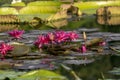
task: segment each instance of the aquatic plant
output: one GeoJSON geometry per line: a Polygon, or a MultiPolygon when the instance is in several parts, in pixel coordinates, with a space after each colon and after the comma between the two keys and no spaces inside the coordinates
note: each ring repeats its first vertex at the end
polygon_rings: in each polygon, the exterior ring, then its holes
{"type": "Polygon", "coordinates": [[[20,39],[21,38],[23,33],[24,33],[24,30],[14,30],[7,33],[9,34],[9,35],[16,39],[20,39]]]}
{"type": "Polygon", "coordinates": [[[3,42],[1,43],[0,44],[0,53],[2,57],[0,58],[3,59],[4,59],[4,57],[7,53],[9,51],[13,50],[13,46],[10,45],[3,42]]]}
{"type": "Polygon", "coordinates": [[[47,32],[49,33],[39,35],[37,39],[35,40],[34,45],[41,51],[51,54],[55,55],[59,55],[60,54],[61,56],[61,52],[63,54],[69,54],[71,50],[72,51],[79,53],[87,53],[88,49],[89,50],[95,49],[93,50],[98,51],[98,48],[106,45],[106,43],[103,38],[95,38],[91,40],[88,40],[87,42],[87,37],[85,31],[83,35],[83,40],[81,41],[76,41],[74,40],[80,39],[78,34],[76,32],[72,31],[65,31],[59,30],[61,31],[47,32]],[[95,48],[93,47],[98,46],[95,48]]]}
{"type": "Polygon", "coordinates": [[[105,46],[106,44],[106,42],[104,41],[100,42],[99,41],[99,46],[105,46]]]}
{"type": "Polygon", "coordinates": [[[0,15],[4,15],[11,14],[18,14],[18,12],[15,8],[7,7],[2,7],[4,8],[0,8],[0,15]]]}
{"type": "Polygon", "coordinates": [[[63,3],[56,1],[33,1],[35,2],[31,2],[26,5],[28,6],[59,6],[63,3]]]}
{"type": "Polygon", "coordinates": [[[53,45],[54,44],[59,45],[60,43],[63,44],[68,42],[72,42],[71,41],[76,39],[79,38],[78,34],[74,32],[70,32],[60,31],[56,31],[54,32],[53,32],[45,34],[39,35],[37,39],[34,43],[38,48],[43,48],[45,46],[53,45]]]}
{"type": "Polygon", "coordinates": [[[80,50],[82,53],[86,53],[87,52],[87,48],[86,48],[85,44],[83,44],[80,49],[80,50]]]}
{"type": "Polygon", "coordinates": [[[54,55],[58,55],[62,53],[63,54],[69,53],[69,49],[71,52],[71,50],[73,51],[77,51],[77,50],[83,53],[85,53],[87,50],[85,45],[82,45],[80,48],[80,43],[82,42],[75,43],[77,42],[73,42],[78,39],[79,39],[79,35],[74,31],[67,31],[57,30],[59,31],[47,32],[49,33],[39,35],[37,39],[35,40],[34,44],[40,51],[49,53],[54,55]]]}

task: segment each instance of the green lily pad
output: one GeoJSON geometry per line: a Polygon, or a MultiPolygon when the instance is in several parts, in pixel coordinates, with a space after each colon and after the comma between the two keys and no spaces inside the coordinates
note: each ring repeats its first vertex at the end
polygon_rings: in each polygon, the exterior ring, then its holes
{"type": "Polygon", "coordinates": [[[12,80],[21,75],[25,73],[26,72],[18,72],[5,70],[0,70],[0,80],[4,80],[6,78],[10,78],[8,79],[12,80]]]}
{"type": "Polygon", "coordinates": [[[10,14],[18,14],[18,12],[15,8],[7,7],[3,7],[5,8],[0,8],[0,15],[4,15],[3,14],[5,15],[10,14]]]}
{"type": "Polygon", "coordinates": [[[34,70],[36,71],[31,71],[27,73],[26,73],[19,77],[14,80],[69,80],[65,77],[60,75],[48,70],[34,70]]]}
{"type": "Polygon", "coordinates": [[[11,55],[14,56],[22,56],[28,54],[30,51],[30,47],[22,43],[12,42],[14,43],[9,43],[15,48],[11,51],[11,55]]]}

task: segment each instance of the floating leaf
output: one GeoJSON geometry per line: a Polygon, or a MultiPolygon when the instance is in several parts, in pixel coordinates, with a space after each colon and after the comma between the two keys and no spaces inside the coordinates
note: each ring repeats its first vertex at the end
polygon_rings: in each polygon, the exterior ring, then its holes
{"type": "Polygon", "coordinates": [[[56,1],[33,1],[35,2],[31,2],[26,5],[28,6],[60,6],[62,4],[60,2],[56,1]]]}
{"type": "Polygon", "coordinates": [[[34,70],[36,71],[31,71],[21,76],[14,80],[67,80],[67,78],[65,78],[65,77],[60,75],[48,70],[34,70]]]}
{"type": "Polygon", "coordinates": [[[0,14],[5,14],[3,15],[10,14],[18,14],[18,11],[14,8],[6,7],[4,8],[0,8],[0,14]]]}
{"type": "Polygon", "coordinates": [[[28,54],[29,50],[30,52],[30,47],[29,47],[22,43],[12,42],[14,43],[9,43],[14,47],[13,51],[11,51],[12,56],[22,56],[28,54]]]}
{"type": "Polygon", "coordinates": [[[5,70],[0,70],[0,80],[2,80],[8,77],[8,78],[12,80],[21,75],[25,73],[26,72],[18,72],[5,70]]]}

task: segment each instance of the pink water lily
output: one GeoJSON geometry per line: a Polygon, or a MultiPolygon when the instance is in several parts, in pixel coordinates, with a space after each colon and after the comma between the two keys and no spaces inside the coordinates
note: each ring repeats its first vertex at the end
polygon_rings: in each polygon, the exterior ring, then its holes
{"type": "Polygon", "coordinates": [[[42,48],[43,46],[57,44],[58,42],[58,44],[66,42],[70,42],[70,41],[78,38],[78,37],[77,33],[73,32],[57,31],[53,32],[50,32],[46,34],[42,35],[39,35],[37,39],[34,43],[38,48],[42,48]]]}
{"type": "Polygon", "coordinates": [[[47,34],[47,38],[48,38],[50,43],[54,44],[55,42],[55,34],[52,32],[51,32],[47,34]]]}
{"type": "Polygon", "coordinates": [[[39,35],[37,39],[34,43],[38,48],[41,48],[45,45],[49,44],[49,38],[45,35],[39,35]]]}
{"type": "Polygon", "coordinates": [[[106,42],[104,41],[100,42],[99,41],[99,46],[105,46],[106,44],[106,42]]]}
{"type": "Polygon", "coordinates": [[[0,53],[2,56],[3,57],[8,53],[6,52],[13,50],[13,46],[10,45],[3,42],[1,43],[0,44],[0,53]]]}
{"type": "Polygon", "coordinates": [[[58,43],[64,42],[69,38],[66,32],[64,31],[56,31],[55,34],[55,41],[58,43]]]}
{"type": "Polygon", "coordinates": [[[80,37],[79,36],[76,32],[70,32],[69,31],[68,36],[70,40],[74,40],[80,37]]]}
{"type": "Polygon", "coordinates": [[[8,34],[16,39],[20,39],[21,38],[23,33],[24,33],[24,30],[14,30],[9,32],[8,33],[8,34]]]}
{"type": "Polygon", "coordinates": [[[84,43],[81,47],[81,51],[82,53],[86,53],[87,51],[87,49],[84,43]]]}

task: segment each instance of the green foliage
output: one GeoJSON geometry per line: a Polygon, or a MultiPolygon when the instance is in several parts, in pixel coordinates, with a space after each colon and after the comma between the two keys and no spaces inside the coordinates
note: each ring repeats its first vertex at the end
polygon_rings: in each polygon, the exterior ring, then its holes
{"type": "Polygon", "coordinates": [[[15,79],[16,80],[68,80],[66,78],[62,76],[51,71],[45,70],[34,70],[36,71],[31,71],[25,74],[24,74],[21,76],[15,79]]]}
{"type": "Polygon", "coordinates": [[[24,15],[26,14],[22,15],[18,15],[18,17],[22,23],[23,22],[26,21],[24,22],[28,22],[33,21],[31,20],[35,17],[38,17],[42,19],[43,20],[44,20],[50,16],[51,14],[52,16],[52,13],[50,14],[45,13],[47,14],[42,13],[44,14],[32,14],[34,15],[30,14],[31,15],[28,14],[24,15]]]}
{"type": "Polygon", "coordinates": [[[4,70],[0,70],[0,80],[4,80],[5,78],[9,78],[11,80],[50,80],[48,79],[53,80],[67,80],[67,78],[58,74],[55,73],[51,71],[45,70],[36,70],[28,72],[29,73],[24,72],[20,72],[19,70],[19,72],[4,70]]]}
{"type": "Polygon", "coordinates": [[[26,72],[21,72],[9,71],[4,70],[6,71],[2,70],[0,70],[0,80],[3,80],[7,77],[12,80],[19,76],[20,75],[24,74],[26,72]]]}
{"type": "Polygon", "coordinates": [[[53,6],[28,6],[23,8],[19,11],[21,15],[22,14],[34,14],[47,13],[54,13],[58,11],[58,8],[53,6]]]}
{"type": "Polygon", "coordinates": [[[4,8],[0,8],[0,15],[13,14],[18,14],[18,11],[14,8],[6,7],[4,8]]]}
{"type": "Polygon", "coordinates": [[[19,2],[17,3],[12,4],[9,6],[26,6],[24,2],[19,2]]]}
{"type": "Polygon", "coordinates": [[[36,2],[32,2],[28,3],[28,6],[60,6],[62,4],[60,2],[54,1],[34,1],[36,2]]]}

